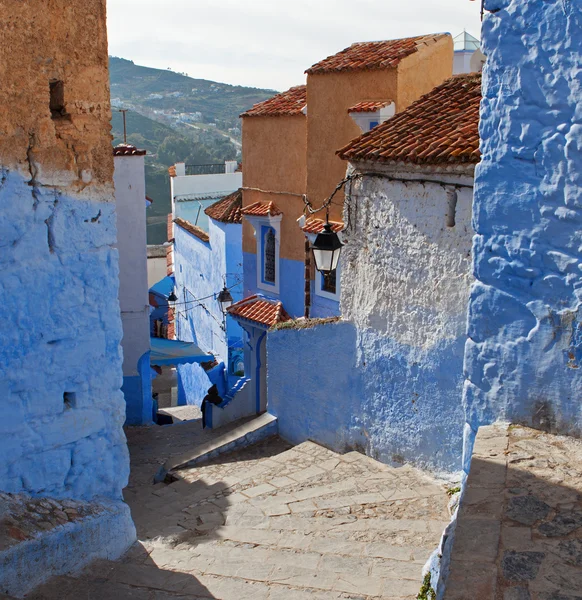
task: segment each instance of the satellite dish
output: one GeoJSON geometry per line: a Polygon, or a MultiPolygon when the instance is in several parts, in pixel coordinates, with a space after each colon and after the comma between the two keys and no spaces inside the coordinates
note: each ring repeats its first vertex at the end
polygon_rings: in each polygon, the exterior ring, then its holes
{"type": "Polygon", "coordinates": [[[480,49],[477,49],[472,55],[470,61],[470,72],[481,72],[484,64],[486,61],[486,57],[480,49]]]}

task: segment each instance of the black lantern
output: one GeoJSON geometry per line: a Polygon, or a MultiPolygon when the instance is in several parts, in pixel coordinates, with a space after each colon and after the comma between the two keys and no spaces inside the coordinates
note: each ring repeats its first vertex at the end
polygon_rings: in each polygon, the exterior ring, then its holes
{"type": "Polygon", "coordinates": [[[232,305],[233,299],[231,294],[229,290],[225,286],[222,291],[218,294],[217,299],[220,304],[222,308],[223,312],[226,312],[228,308],[232,305]]]}
{"type": "Polygon", "coordinates": [[[175,302],[179,299],[178,298],[174,292],[173,288],[172,290],[168,297],[168,301],[171,302],[175,302]]]}
{"type": "Polygon", "coordinates": [[[312,246],[316,269],[322,273],[327,274],[332,272],[337,268],[343,244],[340,240],[338,235],[332,230],[332,226],[327,222],[324,226],[323,231],[317,235],[312,246]]]}

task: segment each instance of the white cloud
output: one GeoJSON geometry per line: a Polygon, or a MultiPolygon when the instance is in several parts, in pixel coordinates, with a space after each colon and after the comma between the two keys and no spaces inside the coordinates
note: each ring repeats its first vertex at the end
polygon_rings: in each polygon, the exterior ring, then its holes
{"type": "Polygon", "coordinates": [[[108,23],[110,54],[130,59],[138,64],[184,72],[194,77],[235,84],[283,90],[304,81],[304,70],[316,62],[358,41],[395,38],[446,31],[455,35],[465,29],[478,36],[480,28],[479,17],[479,2],[467,0],[313,0],[296,0],[292,3],[274,0],[108,0],[108,23]]]}

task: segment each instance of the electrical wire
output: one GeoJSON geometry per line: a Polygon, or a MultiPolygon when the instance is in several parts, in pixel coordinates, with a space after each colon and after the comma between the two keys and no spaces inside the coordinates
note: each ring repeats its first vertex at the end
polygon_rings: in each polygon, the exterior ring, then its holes
{"type": "MultiPolygon", "coordinates": [[[[205,297],[204,297],[182,302],[170,302],[171,307],[179,306],[189,304],[200,303],[201,301],[216,297],[218,294],[218,292],[205,297]]],[[[225,289],[230,290],[242,284],[244,281],[240,280],[225,289]]]]}
{"type": "Polygon", "coordinates": [[[348,175],[338,183],[328,198],[326,198],[318,208],[315,208],[307,195],[294,192],[282,191],[264,190],[260,188],[250,187],[242,187],[241,189],[247,191],[257,191],[265,194],[278,195],[294,196],[302,198],[305,206],[304,211],[307,214],[313,215],[325,209],[328,216],[329,212],[329,207],[333,202],[334,197],[347,183],[351,183],[354,180],[366,177],[378,177],[392,181],[406,183],[433,184],[458,188],[468,188],[473,189],[474,186],[469,184],[453,183],[435,179],[394,177],[384,173],[374,172],[367,172],[365,173],[356,173],[348,175]]]}
{"type": "Polygon", "coordinates": [[[252,187],[240,187],[244,191],[254,191],[266,194],[278,195],[293,196],[297,197],[306,198],[306,194],[299,193],[295,192],[277,191],[271,190],[264,190],[260,188],[252,187]]]}

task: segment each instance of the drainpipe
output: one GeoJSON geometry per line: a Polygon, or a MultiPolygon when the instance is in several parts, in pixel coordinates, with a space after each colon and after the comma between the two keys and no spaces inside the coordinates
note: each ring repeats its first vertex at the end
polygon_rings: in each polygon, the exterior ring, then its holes
{"type": "Polygon", "coordinates": [[[305,244],[305,265],[304,276],[305,280],[304,287],[304,304],[305,308],[304,312],[304,316],[307,320],[310,316],[311,298],[311,257],[310,244],[308,239],[306,237],[305,244]]]}

